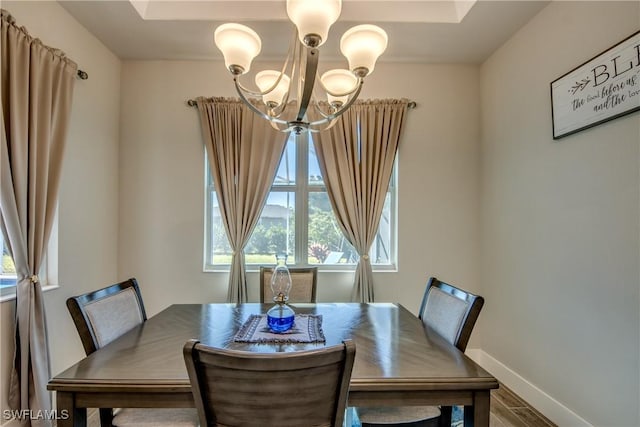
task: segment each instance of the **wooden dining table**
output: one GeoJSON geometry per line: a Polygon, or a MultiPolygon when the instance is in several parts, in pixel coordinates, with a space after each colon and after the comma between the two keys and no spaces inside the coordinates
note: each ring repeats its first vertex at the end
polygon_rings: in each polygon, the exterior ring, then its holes
{"type": "Polygon", "coordinates": [[[489,426],[490,390],[499,387],[494,377],[422,323],[418,318],[401,305],[389,303],[327,303],[291,305],[297,314],[314,314],[322,316],[322,328],[326,341],[321,343],[243,343],[234,341],[234,336],[252,314],[265,314],[272,304],[245,303],[241,304],[174,304],[150,318],[144,323],[55,376],[48,382],[48,389],[56,392],[58,420],[58,427],[86,427],[86,408],[111,407],[195,407],[182,352],[186,340],[197,339],[210,346],[255,352],[288,352],[338,344],[349,338],[355,342],[356,356],[350,383],[348,406],[464,405],[465,427],[472,425],[483,427],[489,426]]]}

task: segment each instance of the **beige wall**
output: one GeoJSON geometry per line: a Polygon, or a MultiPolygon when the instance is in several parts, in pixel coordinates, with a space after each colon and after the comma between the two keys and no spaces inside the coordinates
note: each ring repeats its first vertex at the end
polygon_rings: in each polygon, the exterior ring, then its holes
{"type": "MultiPolygon", "coordinates": [[[[63,50],[89,74],[89,80],[76,82],[68,142],[66,148],[61,184],[59,206],[59,260],[58,273],[60,288],[45,293],[46,311],[50,342],[52,375],[83,357],[82,347],[65,305],[66,298],[117,280],[118,190],[118,164],[120,61],[83,27],[55,2],[17,2],[3,1],[2,6],[16,18],[18,24],[26,27],[32,35],[38,37],[46,44],[63,50]]],[[[8,393],[9,369],[13,355],[12,327],[15,301],[0,303],[0,317],[2,324],[0,331],[0,410],[5,410],[8,393]]]]}
{"type": "Polygon", "coordinates": [[[640,190],[639,167],[640,115],[636,113],[556,141],[552,141],[549,83],[597,54],[632,34],[640,27],[640,4],[636,2],[552,2],[500,49],[481,67],[482,155],[482,291],[487,300],[481,326],[483,350],[595,426],[640,426],[639,410],[640,290],[639,198],[640,190]]]}
{"type": "MultiPolygon", "coordinates": [[[[77,83],[60,197],[59,288],[45,294],[54,375],[83,356],[80,343],[63,303],[67,297],[131,276],[139,277],[150,315],[175,302],[220,302],[226,298],[227,274],[202,272],[203,217],[203,154],[197,114],[183,102],[198,95],[233,95],[232,82],[219,62],[126,62],[120,83],[120,62],[54,2],[2,2],[15,18],[47,43],[65,50],[91,77],[77,83]]],[[[364,97],[408,97],[418,102],[419,108],[410,112],[399,158],[399,254],[402,261],[398,272],[376,274],[376,293],[379,301],[399,301],[415,312],[428,275],[436,274],[478,290],[477,196],[479,115],[478,106],[478,67],[470,66],[379,65],[365,88],[364,97]],[[413,88],[408,82],[422,82],[413,88]]],[[[349,299],[352,280],[351,273],[322,273],[319,280],[319,300],[329,301],[349,299]]],[[[11,341],[14,302],[1,305],[2,333],[2,408],[6,407],[8,371],[12,353],[11,341]]],[[[257,274],[250,274],[250,297],[258,298],[257,274]]]]}
{"type": "MultiPolygon", "coordinates": [[[[221,62],[128,61],[123,64],[120,167],[120,277],[135,276],[139,278],[148,310],[152,314],[174,302],[223,302],[227,292],[227,273],[202,273],[204,192],[203,147],[197,110],[186,106],[185,100],[201,95],[233,96],[233,81],[221,62]]],[[[375,274],[376,301],[399,301],[412,311],[417,310],[428,275],[437,275],[478,291],[478,208],[479,68],[474,66],[447,66],[380,64],[366,82],[363,97],[406,97],[418,102],[418,108],[410,111],[399,153],[399,271],[375,274]]],[[[353,273],[319,273],[317,298],[321,301],[346,301],[350,297],[353,273]]],[[[258,273],[249,273],[249,298],[258,301],[258,273]]]]}
{"type": "MultiPolygon", "coordinates": [[[[548,83],[636,30],[640,21],[638,3],[553,2],[480,67],[457,65],[379,64],[364,86],[363,97],[407,97],[418,102],[418,109],[410,111],[399,155],[399,271],[375,274],[377,301],[397,301],[416,312],[428,275],[436,275],[482,294],[488,299],[469,347],[479,347],[594,425],[640,426],[638,404],[640,312],[640,200],[639,158],[640,120],[637,113],[557,141],[552,141],[548,83]]],[[[3,2],[2,6],[46,43],[64,49],[91,77],[77,85],[61,190],[59,268],[60,288],[45,294],[54,374],[83,356],[81,346],[63,302],[68,297],[133,275],[139,279],[150,316],[174,302],[221,302],[226,298],[227,274],[202,272],[204,178],[202,145],[197,113],[184,102],[199,95],[233,95],[232,81],[221,63],[201,61],[120,61],[54,2],[3,2]]],[[[0,304],[1,409],[5,408],[10,360],[13,302],[0,304]]],[[[319,278],[319,301],[349,300],[352,273],[322,273],[319,278]]],[[[258,274],[249,274],[249,297],[258,299],[258,274]]]]}

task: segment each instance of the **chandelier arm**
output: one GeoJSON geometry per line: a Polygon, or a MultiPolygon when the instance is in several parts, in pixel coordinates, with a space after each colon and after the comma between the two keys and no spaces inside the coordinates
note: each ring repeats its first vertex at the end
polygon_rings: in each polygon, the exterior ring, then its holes
{"type": "Polygon", "coordinates": [[[309,123],[309,126],[313,126],[318,125],[329,122],[329,121],[333,120],[341,115],[355,102],[358,97],[363,85],[364,80],[361,77],[357,86],[357,89],[354,94],[347,103],[342,106],[342,108],[320,120],[309,123]]]}
{"type": "Polygon", "coordinates": [[[268,121],[283,124],[287,124],[287,122],[276,117],[273,117],[267,114],[260,110],[256,107],[247,99],[240,86],[236,78],[234,77],[235,86],[238,93],[242,101],[253,111],[268,121]]]}
{"type": "MultiPolygon", "coordinates": [[[[314,109],[324,116],[324,115],[320,109],[319,111],[318,105],[321,103],[317,100],[319,99],[317,95],[317,89],[314,84],[310,97],[310,104],[313,105],[314,109]]],[[[318,79],[318,74],[316,71],[316,82],[318,79]]]]}
{"type": "Polygon", "coordinates": [[[237,89],[238,88],[240,89],[244,92],[252,96],[262,96],[268,93],[269,91],[264,92],[252,90],[244,86],[239,80],[241,76],[242,75],[239,75],[234,77],[234,81],[237,89]]]}
{"type": "Polygon", "coordinates": [[[318,102],[314,102],[313,105],[316,112],[325,119],[329,120],[328,119],[328,116],[330,115],[325,114],[319,106],[319,104],[318,102]]]}
{"type": "Polygon", "coordinates": [[[300,101],[299,109],[296,121],[302,121],[306,112],[313,90],[318,63],[319,55],[318,49],[313,48],[311,49],[307,49],[306,56],[306,60],[303,78],[304,80],[303,92],[300,101]]]}
{"type": "Polygon", "coordinates": [[[270,121],[270,124],[274,130],[281,132],[289,132],[289,126],[287,122],[286,126],[281,127],[274,121],[270,121]]]}
{"type": "Polygon", "coordinates": [[[287,109],[289,101],[290,90],[288,90],[285,94],[285,95],[280,105],[279,105],[271,110],[271,116],[274,117],[280,117],[284,112],[287,109]]]}
{"type": "Polygon", "coordinates": [[[237,86],[244,92],[252,96],[262,96],[267,94],[273,91],[278,85],[283,77],[286,66],[288,65],[289,58],[288,55],[284,63],[283,70],[279,74],[278,78],[275,81],[273,85],[264,91],[256,91],[248,88],[242,84],[239,80],[241,75],[234,77],[237,86]]]}
{"type": "Polygon", "coordinates": [[[331,129],[332,127],[336,125],[337,121],[338,120],[331,120],[333,121],[328,121],[328,126],[322,129],[315,129],[311,127],[314,124],[309,124],[308,130],[313,133],[317,133],[331,129]]]}
{"type": "MultiPolygon", "coordinates": [[[[291,42],[289,46],[287,54],[278,78],[274,82],[271,87],[270,87],[264,91],[257,91],[249,89],[245,86],[238,80],[237,85],[239,85],[242,90],[252,96],[262,96],[267,94],[273,91],[278,85],[282,79],[283,75],[285,75],[287,69],[295,51],[299,44],[297,40],[297,30],[293,32],[293,37],[291,42]]],[[[241,75],[239,75],[235,78],[240,78],[241,75]]]]}
{"type": "Polygon", "coordinates": [[[269,110],[270,112],[269,114],[271,118],[272,117],[279,118],[285,110],[287,107],[289,100],[289,91],[287,91],[281,103],[277,106],[276,107],[269,110]]]}
{"type": "MultiPolygon", "coordinates": [[[[327,118],[330,113],[326,114],[324,113],[320,107],[321,103],[318,99],[317,92],[317,91],[314,85],[314,89],[312,97],[311,104],[313,105],[314,109],[319,115],[325,119],[327,118]]],[[[318,73],[316,73],[316,81],[320,81],[322,88],[326,90],[319,77],[318,73]]],[[[330,111],[334,108],[330,105],[331,108],[328,110],[330,111]]],[[[324,96],[320,97],[324,99],[324,96]]]]}
{"type": "MultiPolygon", "coordinates": [[[[291,64],[290,74],[291,78],[288,89],[281,103],[275,108],[271,110],[272,114],[270,115],[273,117],[280,117],[284,112],[287,109],[289,100],[291,93],[291,86],[296,70],[296,62],[294,59],[291,64]]],[[[298,43],[297,36],[297,30],[293,32],[294,37],[291,43],[287,57],[287,63],[290,58],[296,58],[302,45],[298,43]]],[[[283,68],[283,74],[287,70],[283,68]]]]}

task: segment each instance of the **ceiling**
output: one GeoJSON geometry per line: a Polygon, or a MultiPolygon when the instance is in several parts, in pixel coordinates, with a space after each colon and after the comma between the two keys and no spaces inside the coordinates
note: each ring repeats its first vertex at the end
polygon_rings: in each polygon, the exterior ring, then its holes
{"type": "MultiPolygon", "coordinates": [[[[213,43],[213,31],[219,24],[230,21],[241,22],[253,28],[262,38],[262,51],[257,60],[283,60],[294,28],[287,20],[284,0],[179,0],[137,0],[135,6],[130,1],[114,0],[58,1],[65,9],[122,60],[199,60],[222,59],[222,55],[213,43]],[[137,9],[147,18],[144,20],[137,9]]],[[[422,1],[344,0],[341,18],[331,27],[329,39],[320,49],[324,59],[340,59],[339,38],[348,28],[359,23],[372,23],[380,26],[389,34],[389,46],[379,61],[430,63],[481,63],[545,6],[549,1],[500,0],[496,1],[479,0],[474,1],[430,0],[422,1]],[[460,22],[455,21],[467,12],[460,22]]]]}

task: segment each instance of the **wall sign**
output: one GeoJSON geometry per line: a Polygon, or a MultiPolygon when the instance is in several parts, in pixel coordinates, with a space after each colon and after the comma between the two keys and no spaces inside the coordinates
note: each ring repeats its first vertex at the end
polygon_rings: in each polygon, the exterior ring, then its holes
{"type": "Polygon", "coordinates": [[[557,139],[616,118],[640,110],[640,30],[626,39],[562,76],[551,83],[553,138],[557,139]]]}

